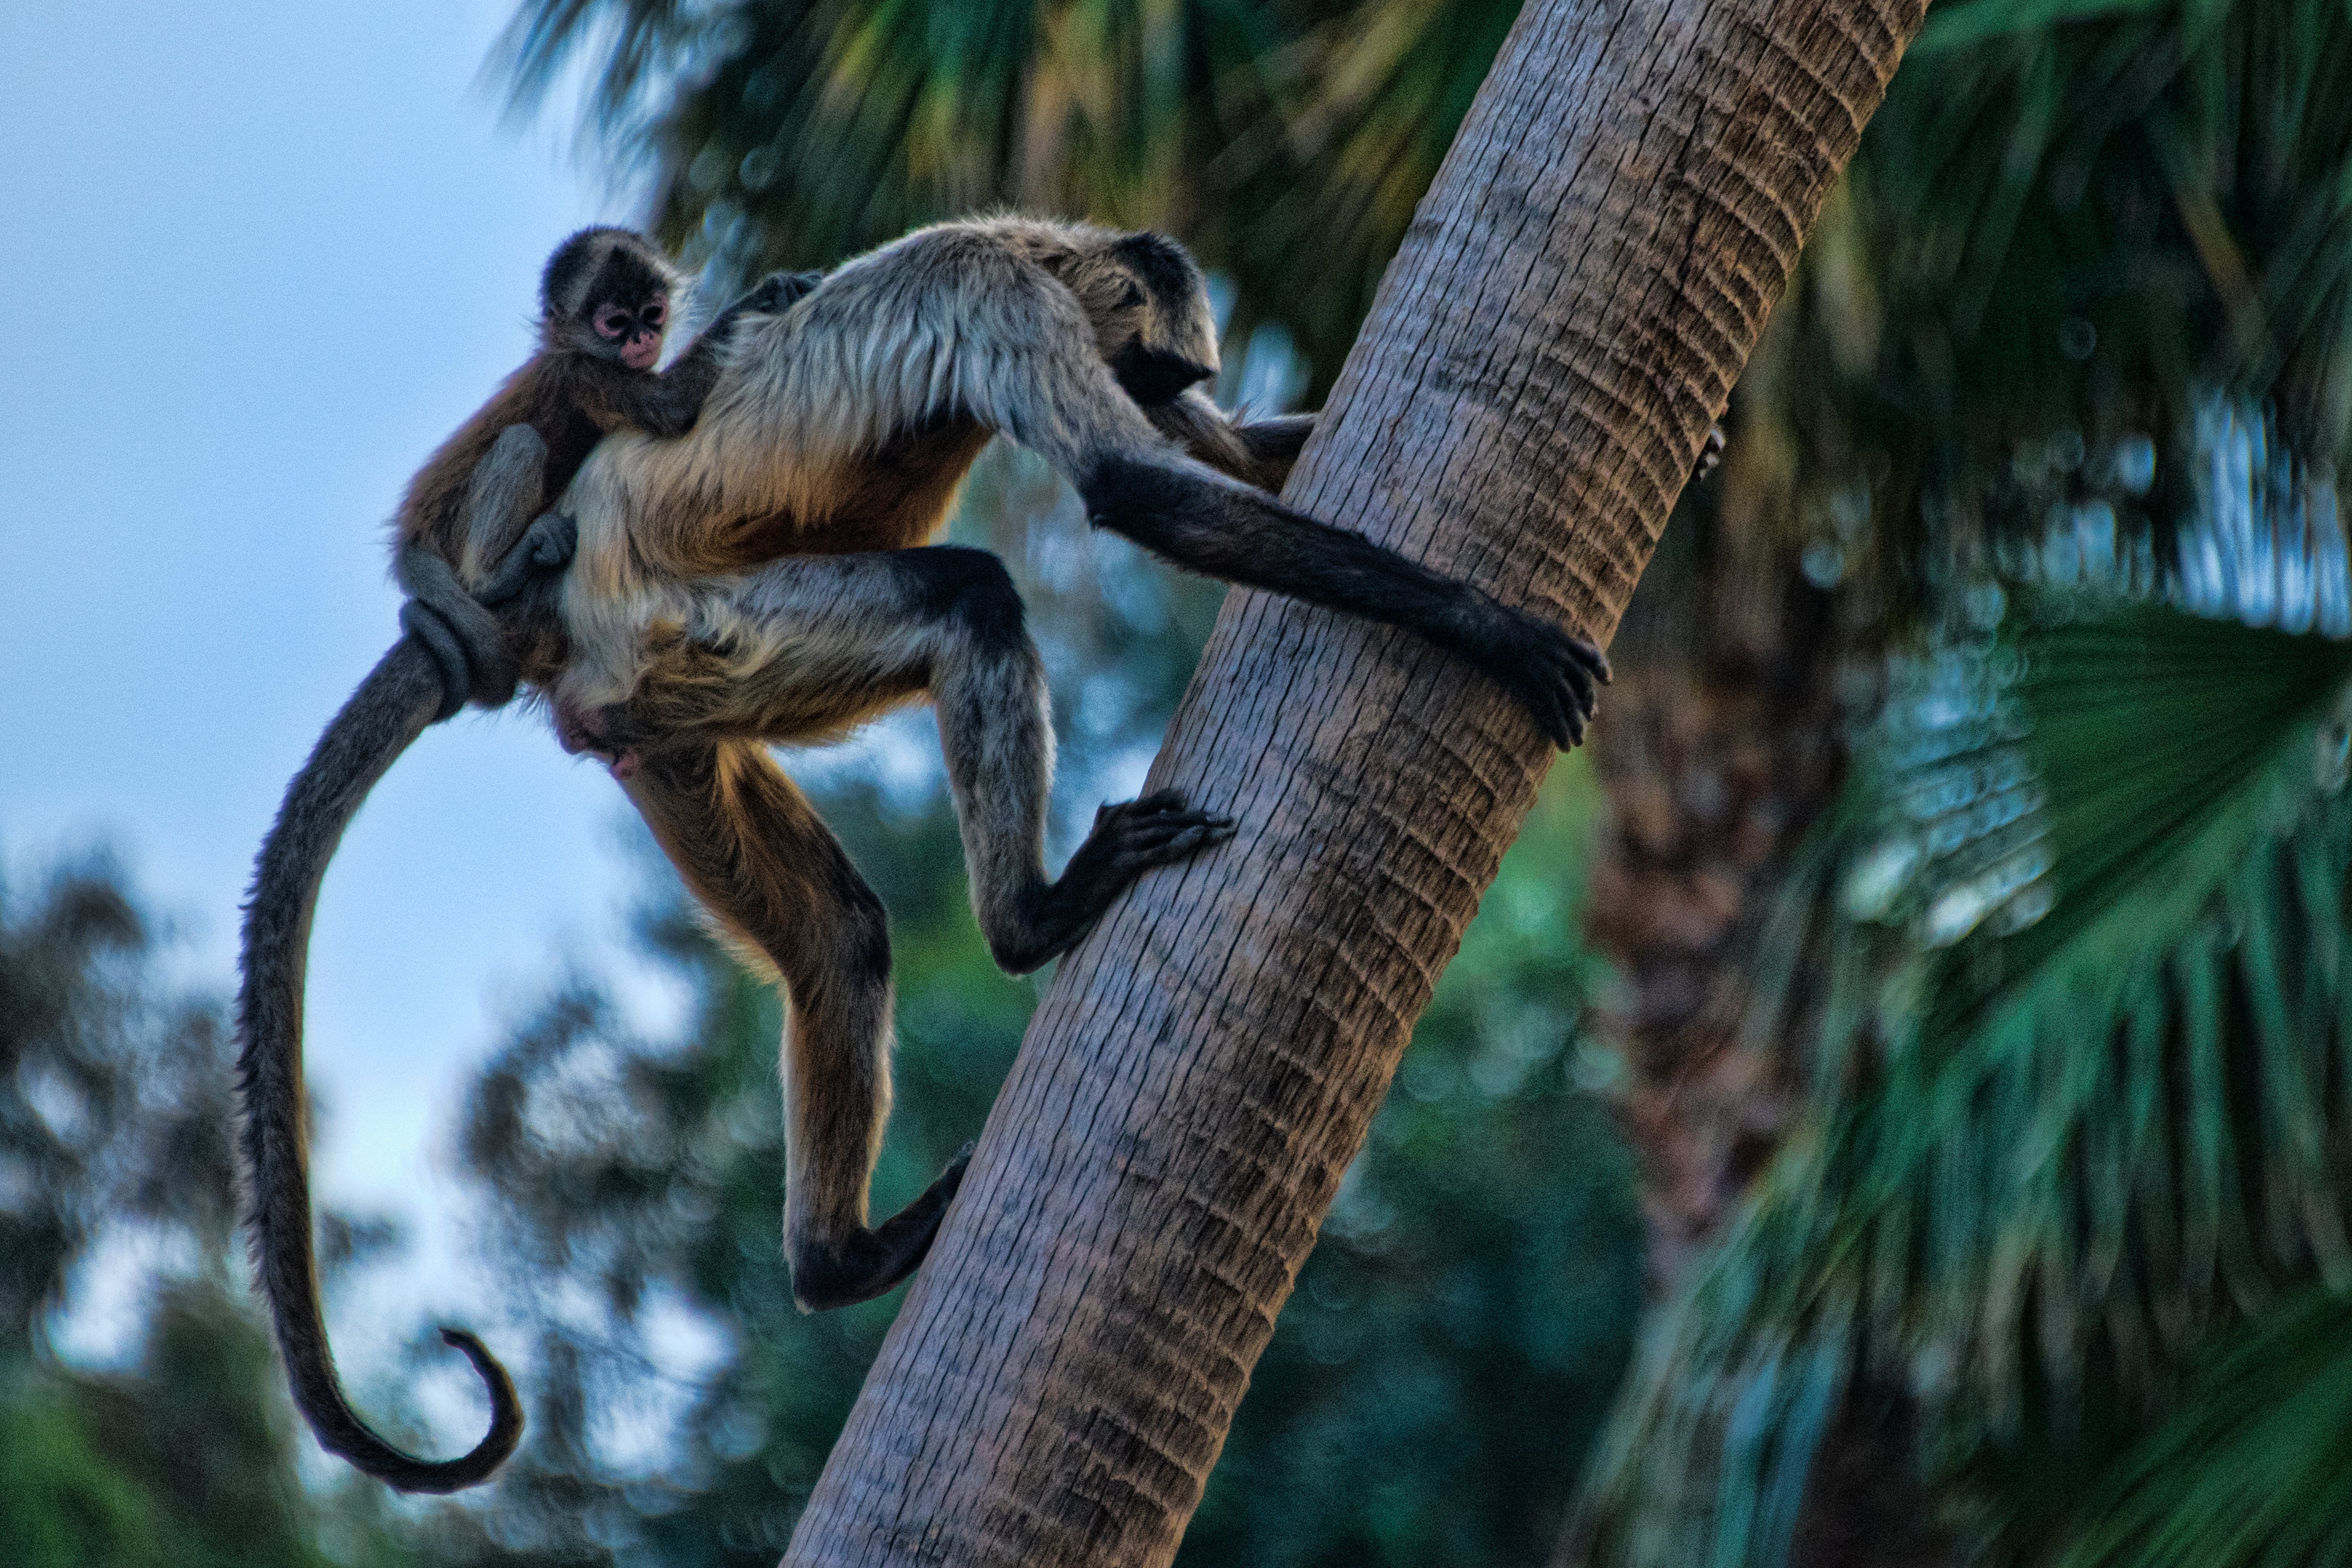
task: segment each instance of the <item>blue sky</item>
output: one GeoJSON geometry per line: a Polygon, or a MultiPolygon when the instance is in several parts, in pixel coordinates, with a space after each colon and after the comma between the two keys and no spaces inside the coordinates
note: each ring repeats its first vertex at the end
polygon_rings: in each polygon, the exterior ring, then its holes
{"type": "MultiPolygon", "coordinates": [[[[553,243],[576,225],[635,215],[593,156],[575,158],[568,108],[512,124],[480,70],[510,6],[498,0],[316,5],[18,0],[0,49],[0,267],[16,301],[7,336],[20,380],[0,429],[0,673],[9,741],[0,770],[0,848],[14,883],[64,852],[103,842],[182,935],[181,973],[225,995],[232,989],[238,904],[258,840],[320,728],[396,634],[383,532],[407,475],[526,353],[536,271],[553,243]]],[[[425,1308],[465,1292],[452,1256],[446,1136],[461,1087],[519,1010],[572,961],[636,975],[631,1000],[652,1015],[677,1000],[617,958],[629,906],[646,884],[625,800],[600,768],[564,758],[535,720],[470,714],[430,732],[375,792],[330,874],[311,949],[310,1065],[329,1113],[316,1176],[324,1199],[400,1214],[418,1229],[419,1250],[392,1285],[425,1308]]]]}

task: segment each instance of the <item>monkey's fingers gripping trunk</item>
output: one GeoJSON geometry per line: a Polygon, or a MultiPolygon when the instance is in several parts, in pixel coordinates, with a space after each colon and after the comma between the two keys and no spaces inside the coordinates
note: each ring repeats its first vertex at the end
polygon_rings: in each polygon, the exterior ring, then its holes
{"type": "Polygon", "coordinates": [[[404,638],[385,655],[328,727],[289,790],[260,853],[246,913],[239,1010],[241,1141],[257,1266],[299,1407],[324,1448],[403,1491],[449,1492],[484,1481],[514,1449],[524,1418],[511,1379],[473,1334],[445,1327],[442,1338],[467,1356],[487,1385],[493,1414],[489,1432],[469,1454],[446,1463],[419,1460],[395,1448],[368,1427],[352,1408],[339,1383],[324,1324],[312,1239],[301,1043],[308,942],[322,876],[350,821],[376,782],[440,712],[444,688],[432,658],[415,638],[404,638]]]}

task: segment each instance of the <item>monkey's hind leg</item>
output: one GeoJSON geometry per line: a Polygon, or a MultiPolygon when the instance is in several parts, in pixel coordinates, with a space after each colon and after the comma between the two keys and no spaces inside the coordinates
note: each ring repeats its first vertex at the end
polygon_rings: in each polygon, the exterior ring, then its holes
{"type": "Polygon", "coordinates": [[[1032,971],[1076,944],[1125,887],[1148,869],[1178,861],[1233,835],[1230,820],[1191,809],[1172,791],[1105,809],[1058,880],[1046,877],[1042,858],[1054,746],[1043,671],[1015,586],[995,556],[969,547],[938,546],[875,553],[791,558],[772,563],[713,597],[702,613],[700,637],[659,659],[626,703],[589,716],[591,746],[615,757],[664,750],[689,740],[747,737],[786,742],[839,731],[922,694],[934,701],[980,927],[997,963],[1013,974],[1032,971]]]}
{"type": "Polygon", "coordinates": [[[538,432],[529,424],[514,424],[502,431],[470,478],[463,516],[464,536],[458,566],[464,581],[478,588],[495,572],[540,514],[547,498],[543,494],[547,446],[538,432]]]}
{"type": "Polygon", "coordinates": [[[891,1014],[890,952],[884,909],[811,805],[757,742],[725,741],[655,752],[626,782],[627,790],[691,889],[742,944],[769,959],[782,978],[788,1011],[782,1056],[787,1132],[786,1247],[796,1301],[810,1312],[877,1297],[919,1265],[963,1176],[969,1148],[899,1215],[869,1228],[866,1191],[888,1112],[891,1014]]]}
{"type": "Polygon", "coordinates": [[[945,546],[896,551],[895,568],[936,629],[929,682],[966,855],[976,918],[997,962],[1011,974],[1029,973],[1076,945],[1125,887],[1148,869],[1178,862],[1234,834],[1232,820],[1192,809],[1173,790],[1105,808],[1057,879],[1045,876],[1042,844],[1052,776],[1054,743],[1042,665],[1025,628],[1018,591],[995,556],[970,548],[945,546]]]}

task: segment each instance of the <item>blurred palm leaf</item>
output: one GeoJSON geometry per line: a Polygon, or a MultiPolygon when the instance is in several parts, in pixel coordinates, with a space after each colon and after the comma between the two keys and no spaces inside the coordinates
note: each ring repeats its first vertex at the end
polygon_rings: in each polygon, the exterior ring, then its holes
{"type": "MultiPolygon", "coordinates": [[[[2042,524],[2011,479],[2011,459],[2061,433],[2096,451],[2126,438],[2169,442],[2207,387],[2279,410],[2293,444],[2315,461],[2336,461],[2352,429],[2352,9],[2332,0],[2228,5],[2214,0],[1971,0],[1935,9],[1828,212],[1763,357],[1780,364],[1762,435],[1782,447],[1793,511],[1843,551],[1843,569],[1912,606],[1938,573],[1984,569],[1986,543],[2042,524]],[[1837,527],[1822,500],[1858,489],[1871,528],[1837,527]]],[[[2181,465],[2161,465],[2157,500],[2168,511],[2187,503],[2181,465]]]]}
{"type": "Polygon", "coordinates": [[[2314,1290],[2259,1321],[2206,1368],[2180,1411],[2126,1460],[2084,1514],[2096,1521],[2061,1560],[2062,1568],[2201,1568],[2220,1564],[2284,1568],[2352,1561],[2352,1301],[2314,1290]]]}
{"type": "Polygon", "coordinates": [[[828,264],[922,223],[1001,204],[1183,228],[1196,209],[1215,210],[1206,166],[1268,111],[1280,36],[1276,18],[1241,0],[764,0],[684,9],[667,0],[526,0],[506,35],[505,59],[523,99],[544,89],[576,50],[612,38],[593,102],[597,120],[619,147],[654,162],[656,222],[664,237],[750,274],[768,266],[828,264]]]}
{"type": "MultiPolygon", "coordinates": [[[[2152,607],[2044,600],[2006,640],[1942,651],[1903,673],[1847,793],[1791,886],[1765,970],[1792,976],[1756,1024],[1810,1041],[1816,1122],[1790,1144],[1655,1339],[1594,1485],[1586,1525],[1597,1562],[1776,1563],[1784,1559],[1814,1448],[1858,1369],[1924,1397],[1934,1442],[1958,1455],[2083,1423],[2087,1403],[2141,1416],[2160,1409],[2201,1337],[2313,1277],[2352,1286],[2343,1177],[2352,1167],[2347,906],[2352,809],[2342,794],[2352,647],[2152,607]]],[[[2011,1496],[1983,1529],[2012,1539],[2062,1499],[2011,1496]]]]}
{"type": "Polygon", "coordinates": [[[1220,249],[1237,277],[1244,309],[1277,319],[1290,329],[1315,373],[1318,395],[1337,374],[1385,271],[1521,6],[1520,0],[1455,0],[1450,4],[1418,4],[1409,0],[1360,0],[1292,8],[1302,19],[1299,40],[1285,56],[1294,73],[1278,102],[1286,154],[1234,193],[1241,200],[1223,218],[1232,232],[1220,249]]]}
{"type": "MultiPolygon", "coordinates": [[[[2352,11],[2326,0],[2236,6],[2222,0],[1978,0],[1939,10],[1918,42],[1864,169],[1891,246],[1886,274],[1912,296],[1901,313],[1940,322],[1952,385],[1989,385],[1982,372],[2032,368],[2053,397],[2168,395],[2177,414],[2188,390],[2210,383],[2296,411],[2293,438],[2307,454],[2333,458],[2347,413],[2345,355],[2352,267],[2352,11]],[[2093,329],[2068,352],[2069,319],[2093,329]]],[[[2013,382],[2006,397],[1966,402],[2007,423],[2003,437],[2059,423],[2013,382]]]]}
{"type": "Polygon", "coordinates": [[[599,52],[591,115],[614,148],[652,172],[660,235],[739,279],[771,267],[827,264],[924,223],[1003,204],[1174,232],[1237,283],[1239,325],[1282,321],[1323,385],[1335,374],[1383,271],[1519,6],[1517,0],[1432,5],[1353,0],[746,0],[693,7],[670,0],[522,0],[497,62],[524,105],[535,100],[578,55],[599,52]]]}

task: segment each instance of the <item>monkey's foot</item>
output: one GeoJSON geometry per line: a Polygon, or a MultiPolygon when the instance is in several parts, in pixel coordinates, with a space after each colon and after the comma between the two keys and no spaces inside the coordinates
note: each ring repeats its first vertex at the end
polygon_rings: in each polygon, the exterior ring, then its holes
{"type": "Polygon", "coordinates": [[[778,271],[770,274],[745,298],[743,304],[746,308],[764,314],[780,314],[789,309],[824,280],[825,274],[820,271],[793,272],[778,271]]]}
{"type": "Polygon", "coordinates": [[[1562,750],[1580,743],[1597,707],[1597,683],[1606,683],[1612,678],[1608,661],[1595,643],[1517,611],[1497,606],[1502,614],[1492,642],[1475,660],[1483,668],[1526,705],[1546,735],[1562,750]]]}
{"type": "Polygon", "coordinates": [[[1163,790],[1136,800],[1100,808],[1087,840],[1076,850],[1057,882],[1041,890],[1019,919],[1017,932],[991,935],[992,952],[1002,967],[1013,974],[1027,974],[1076,944],[1108,908],[1116,896],[1146,870],[1178,862],[1235,835],[1234,819],[1188,808],[1178,790],[1163,790]]]}
{"type": "Polygon", "coordinates": [[[539,516],[499,562],[474,595],[482,604],[499,608],[537,590],[551,588],[562,577],[577,550],[577,525],[571,517],[551,512],[539,516]]]}
{"type": "Polygon", "coordinates": [[[1706,478],[1719,464],[1727,449],[1727,435],[1719,423],[1711,425],[1688,483],[1695,484],[1706,478]]]}
{"type": "Polygon", "coordinates": [[[967,1144],[926,1190],[899,1213],[873,1229],[857,1231],[835,1245],[805,1239],[793,1241],[791,1263],[794,1301],[803,1312],[826,1311],[878,1297],[899,1283],[922,1262],[960,1186],[974,1148],[967,1144]]]}

